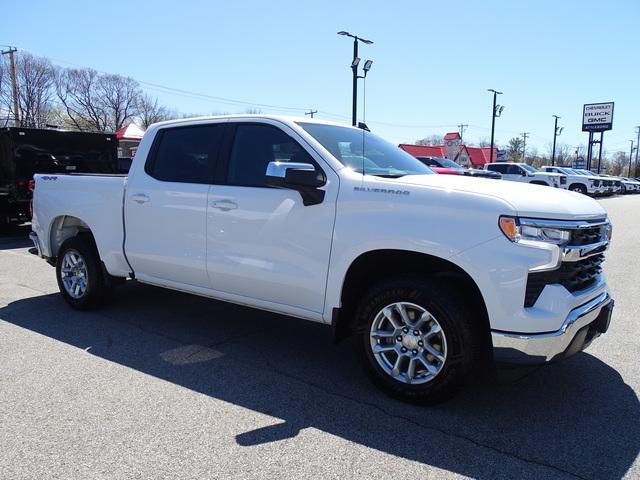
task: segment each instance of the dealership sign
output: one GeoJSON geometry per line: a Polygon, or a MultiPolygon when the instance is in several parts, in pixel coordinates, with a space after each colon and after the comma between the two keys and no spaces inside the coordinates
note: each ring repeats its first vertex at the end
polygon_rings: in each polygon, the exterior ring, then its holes
{"type": "Polygon", "coordinates": [[[610,102],[606,103],[585,104],[583,108],[583,120],[582,131],[595,132],[600,132],[610,130],[612,129],[613,118],[614,102],[610,102]]]}

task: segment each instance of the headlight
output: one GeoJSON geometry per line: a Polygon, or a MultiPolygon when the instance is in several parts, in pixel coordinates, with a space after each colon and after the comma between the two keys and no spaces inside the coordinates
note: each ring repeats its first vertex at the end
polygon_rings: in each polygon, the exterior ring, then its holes
{"type": "Polygon", "coordinates": [[[570,235],[569,231],[555,228],[534,226],[521,223],[517,217],[501,216],[499,219],[499,225],[502,232],[510,241],[515,242],[529,241],[549,243],[559,245],[566,244],[569,240],[570,235]]]}

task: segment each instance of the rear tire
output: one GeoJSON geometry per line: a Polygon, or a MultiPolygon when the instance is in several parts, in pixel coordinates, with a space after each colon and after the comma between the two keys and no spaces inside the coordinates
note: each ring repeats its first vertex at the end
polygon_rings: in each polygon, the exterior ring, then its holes
{"type": "Polygon", "coordinates": [[[92,237],[81,234],[77,236],[67,239],[62,245],[59,251],[56,264],[56,276],[59,288],[64,300],[73,308],[79,310],[90,310],[101,306],[110,298],[112,289],[106,284],[98,252],[92,237]]]}
{"type": "Polygon", "coordinates": [[[450,288],[436,280],[413,276],[405,276],[378,284],[365,295],[356,311],[357,332],[355,338],[355,347],[365,372],[376,386],[391,396],[406,402],[426,405],[439,403],[448,399],[462,387],[473,369],[483,364],[483,333],[479,322],[472,322],[472,316],[461,298],[450,288]]]}

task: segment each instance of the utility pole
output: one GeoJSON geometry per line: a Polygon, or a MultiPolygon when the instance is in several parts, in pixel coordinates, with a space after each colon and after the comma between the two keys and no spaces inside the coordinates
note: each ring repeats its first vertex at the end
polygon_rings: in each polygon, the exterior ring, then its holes
{"type": "Polygon", "coordinates": [[[9,55],[10,65],[10,71],[12,82],[13,109],[14,111],[14,122],[16,127],[21,127],[20,117],[19,102],[17,81],[15,64],[15,60],[14,53],[18,50],[14,47],[9,47],[9,49],[1,52],[2,55],[7,54],[9,55]]]}
{"type": "Polygon", "coordinates": [[[551,165],[554,166],[555,164],[555,157],[556,143],[556,139],[559,134],[558,131],[558,119],[562,117],[560,117],[556,115],[551,115],[555,118],[554,125],[554,135],[553,139],[552,158],[551,165]]]}
{"type": "Polygon", "coordinates": [[[521,134],[523,138],[523,162],[526,163],[525,153],[526,151],[526,141],[530,134],[528,133],[530,132],[524,132],[521,134]]]}
{"type": "Polygon", "coordinates": [[[308,115],[312,118],[314,118],[314,114],[319,112],[316,110],[310,110],[307,112],[305,112],[305,116],[308,115]]]}
{"type": "Polygon", "coordinates": [[[631,143],[630,149],[629,162],[628,173],[628,177],[632,178],[631,171],[632,158],[634,149],[637,151],[637,146],[635,149],[634,146],[634,140],[630,140],[630,145],[631,143]]]}
{"type": "Polygon", "coordinates": [[[457,125],[459,129],[460,138],[462,139],[463,137],[464,130],[467,126],[468,128],[468,124],[461,124],[457,125]]]}
{"type": "Polygon", "coordinates": [[[493,162],[494,141],[495,123],[495,118],[500,115],[504,107],[500,107],[496,104],[497,96],[498,95],[503,93],[492,89],[488,89],[488,91],[493,92],[493,96],[492,119],[491,135],[490,150],[490,156],[489,163],[493,162]]]}

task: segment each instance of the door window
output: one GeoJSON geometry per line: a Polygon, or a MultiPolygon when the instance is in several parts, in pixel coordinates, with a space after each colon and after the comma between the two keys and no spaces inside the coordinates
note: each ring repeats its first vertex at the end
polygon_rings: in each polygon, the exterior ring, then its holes
{"type": "Polygon", "coordinates": [[[147,173],[158,180],[173,182],[192,183],[210,183],[222,136],[223,125],[199,125],[197,126],[181,127],[162,130],[159,134],[158,143],[146,168],[147,173]]]}
{"type": "Polygon", "coordinates": [[[269,125],[249,124],[242,124],[237,126],[229,161],[227,176],[227,184],[239,186],[266,187],[265,180],[265,175],[268,163],[273,161],[306,163],[315,165],[315,161],[298,143],[278,128],[269,125]]]}
{"type": "Polygon", "coordinates": [[[515,165],[508,165],[507,168],[507,174],[517,175],[521,175],[522,173],[522,171],[519,166],[515,165]]]}
{"type": "Polygon", "coordinates": [[[488,170],[498,172],[504,174],[508,173],[507,172],[507,165],[495,164],[490,164],[492,165],[488,165],[488,170]]]}

